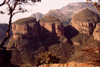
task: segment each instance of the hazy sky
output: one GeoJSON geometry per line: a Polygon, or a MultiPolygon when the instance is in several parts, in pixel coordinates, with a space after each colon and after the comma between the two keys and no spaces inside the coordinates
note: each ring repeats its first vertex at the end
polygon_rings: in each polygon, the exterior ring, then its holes
{"type": "MultiPolygon", "coordinates": [[[[86,0],[43,0],[39,3],[37,3],[33,6],[27,6],[26,5],[27,9],[32,10],[32,11],[26,13],[20,14],[18,14],[14,15],[13,20],[13,22],[20,18],[27,17],[33,14],[33,13],[40,12],[44,14],[48,12],[48,11],[52,9],[52,10],[57,9],[59,9],[63,7],[64,6],[65,6],[70,3],[79,2],[86,2],[86,0]]],[[[5,13],[5,15],[0,15],[0,23],[8,23],[8,21],[9,15],[8,17],[5,13]]],[[[3,9],[4,11],[4,7],[2,8],[1,6],[0,9],[1,11],[3,9]]],[[[2,1],[4,0],[0,0],[0,4],[2,1]]],[[[97,0],[95,0],[95,1],[96,1],[97,0]]]]}

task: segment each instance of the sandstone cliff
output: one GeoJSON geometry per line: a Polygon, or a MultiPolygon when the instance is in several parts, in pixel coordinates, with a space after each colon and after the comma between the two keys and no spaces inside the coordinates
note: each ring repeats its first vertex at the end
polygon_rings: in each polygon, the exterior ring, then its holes
{"type": "Polygon", "coordinates": [[[13,36],[14,39],[21,39],[34,37],[38,37],[39,35],[38,25],[36,19],[31,17],[32,18],[26,18],[20,19],[12,24],[12,28],[13,36]]]}
{"type": "Polygon", "coordinates": [[[75,26],[75,29],[79,31],[81,33],[88,34],[86,35],[91,35],[93,32],[94,28],[95,28],[97,23],[100,21],[99,16],[89,9],[87,8],[85,8],[85,9],[76,14],[72,17],[71,24],[74,28],[75,26]]]}
{"type": "Polygon", "coordinates": [[[40,25],[44,28],[39,28],[41,29],[41,34],[45,33],[47,32],[43,29],[45,28],[45,29],[54,34],[57,34],[57,36],[63,36],[64,34],[64,26],[63,26],[61,21],[55,17],[53,16],[47,15],[49,16],[45,16],[41,19],[40,20],[40,25]]]}
{"type": "Polygon", "coordinates": [[[98,40],[99,42],[100,40],[100,24],[99,22],[96,26],[96,27],[93,32],[94,39],[98,40]]]}

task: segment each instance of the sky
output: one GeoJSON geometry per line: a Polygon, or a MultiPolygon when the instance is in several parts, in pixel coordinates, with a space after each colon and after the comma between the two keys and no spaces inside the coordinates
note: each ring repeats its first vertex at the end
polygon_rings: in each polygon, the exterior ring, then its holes
{"type": "MultiPolygon", "coordinates": [[[[69,4],[69,3],[82,2],[86,2],[86,0],[42,0],[41,2],[37,3],[36,3],[32,6],[28,5],[24,6],[29,10],[30,10],[30,12],[22,13],[17,14],[13,16],[12,22],[13,22],[21,18],[28,17],[34,13],[35,13],[39,12],[44,14],[48,12],[50,10],[60,9],[61,8],[69,4]]],[[[8,23],[9,16],[6,14],[1,15],[0,13],[0,23],[8,23]]],[[[3,10],[5,10],[5,7],[0,7],[0,11],[3,10]]],[[[0,0],[0,4],[2,1],[4,0],[0,0]]]]}

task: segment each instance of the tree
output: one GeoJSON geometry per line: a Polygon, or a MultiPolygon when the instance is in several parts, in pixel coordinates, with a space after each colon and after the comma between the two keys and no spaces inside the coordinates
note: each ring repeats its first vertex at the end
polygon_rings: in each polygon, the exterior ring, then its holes
{"type": "MultiPolygon", "coordinates": [[[[29,11],[22,6],[25,5],[31,5],[37,2],[41,2],[41,0],[3,0],[3,1],[0,5],[1,8],[3,5],[6,5],[7,7],[6,11],[7,9],[7,13],[10,17],[9,18],[9,22],[6,33],[7,36],[4,38],[0,45],[0,49],[1,47],[3,50],[3,46],[7,40],[8,38],[9,40],[10,34],[9,33],[12,20],[13,16],[18,13],[23,13],[29,11]]],[[[6,12],[4,11],[0,11],[1,14],[4,14],[6,12]]]]}
{"type": "Polygon", "coordinates": [[[59,58],[56,57],[56,55],[54,55],[50,52],[41,52],[41,54],[37,57],[36,64],[34,64],[38,67],[39,65],[46,64],[55,63],[59,63],[59,58]]]}
{"type": "MultiPolygon", "coordinates": [[[[98,12],[100,12],[100,4],[96,3],[98,2],[94,2],[91,0],[85,0],[87,1],[87,5],[89,1],[92,2],[92,3],[98,12]]],[[[99,0],[98,1],[99,3],[99,0]]]]}

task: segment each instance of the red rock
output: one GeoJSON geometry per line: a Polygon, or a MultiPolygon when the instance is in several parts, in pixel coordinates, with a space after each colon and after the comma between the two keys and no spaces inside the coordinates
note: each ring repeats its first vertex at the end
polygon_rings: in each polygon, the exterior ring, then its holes
{"type": "Polygon", "coordinates": [[[53,16],[44,16],[40,21],[41,29],[40,27],[41,31],[41,34],[46,33],[47,33],[45,30],[45,28],[48,32],[49,30],[49,33],[52,33],[50,34],[55,33],[58,35],[56,36],[60,36],[59,37],[64,35],[64,28],[61,21],[55,17],[53,16]]]}

